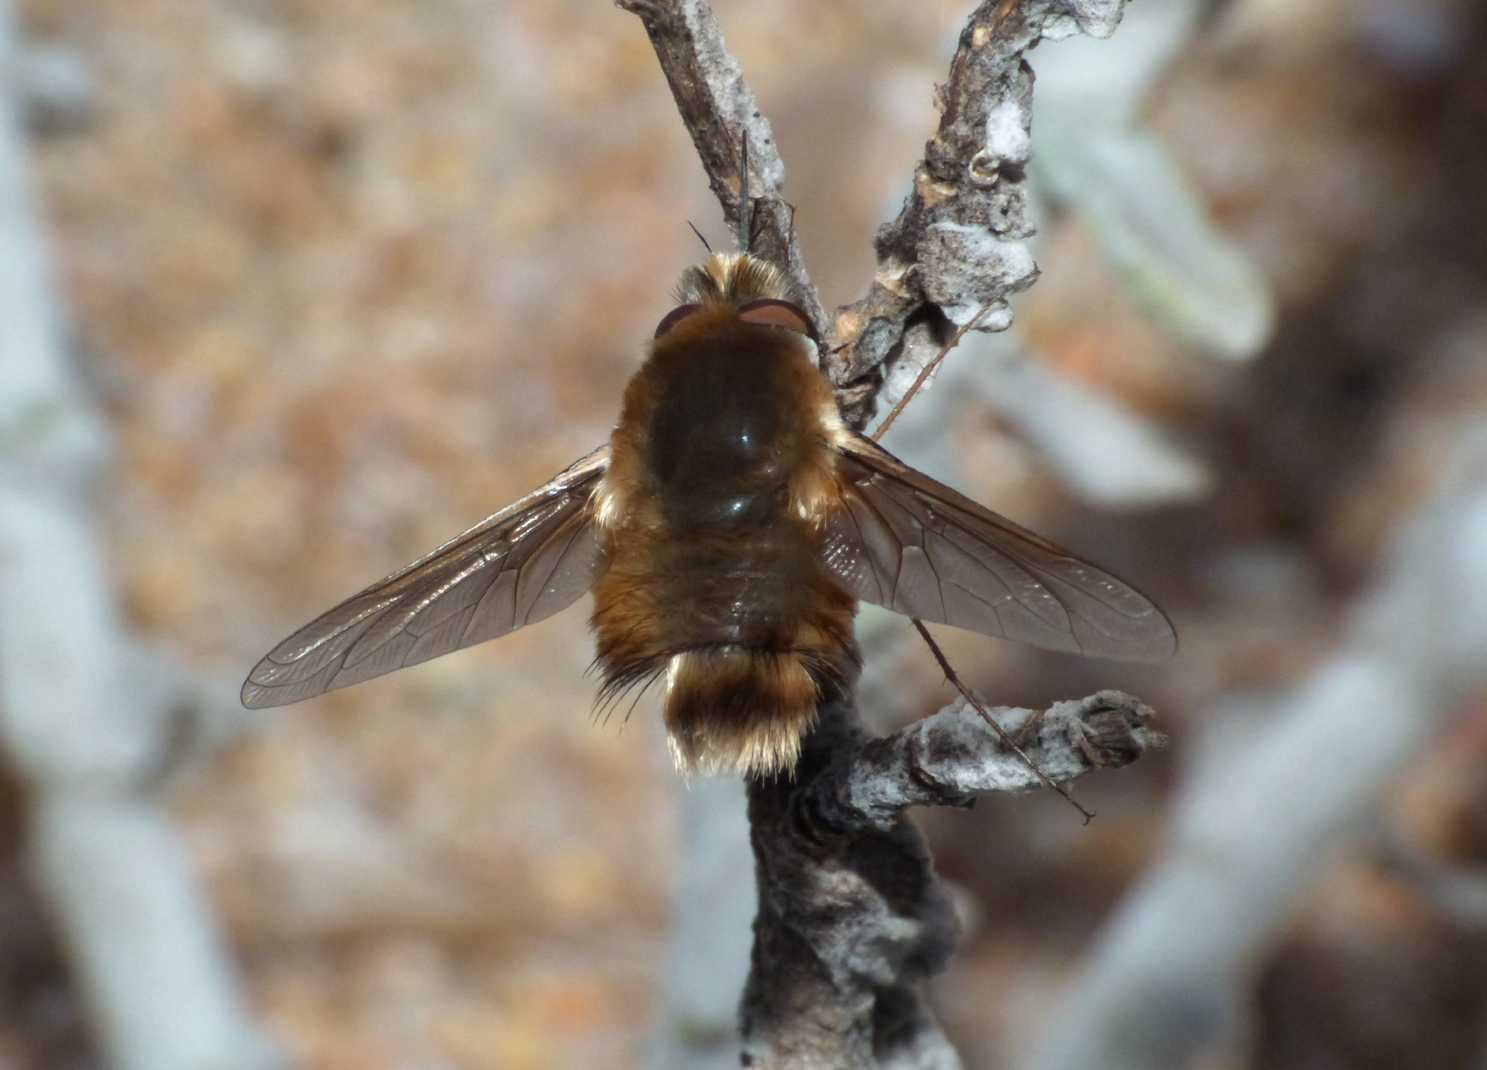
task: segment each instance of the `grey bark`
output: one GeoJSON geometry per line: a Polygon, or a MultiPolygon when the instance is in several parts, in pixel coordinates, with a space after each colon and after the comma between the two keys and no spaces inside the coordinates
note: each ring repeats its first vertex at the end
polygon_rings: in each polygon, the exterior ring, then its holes
{"type": "Polygon", "coordinates": [[[617,0],[619,6],[640,16],[727,220],[737,227],[740,147],[745,132],[749,140],[750,190],[760,217],[758,251],[783,266],[795,281],[804,306],[821,327],[826,365],[846,420],[859,429],[871,418],[884,375],[901,360],[921,365],[937,352],[950,325],[964,325],[986,306],[993,308],[979,329],[1004,330],[1012,321],[1006,298],[1033,283],[1038,273],[1026,241],[1033,233],[1025,191],[1033,78],[1023,54],[1039,41],[1079,33],[1108,37],[1119,23],[1125,0],[987,0],[973,10],[962,32],[946,83],[939,90],[941,119],[914,174],[912,190],[895,220],[881,228],[876,239],[878,267],[865,297],[836,310],[828,324],[803,263],[793,227],[793,213],[783,198],[784,170],[768,123],[726,47],[707,0],[617,0]]]}
{"type": "MultiPolygon", "coordinates": [[[[850,705],[828,705],[817,730],[809,736],[794,779],[756,780],[747,785],[760,900],[752,964],[742,1006],[743,1065],[761,1068],[956,1068],[961,1064],[924,1001],[921,983],[943,970],[957,942],[958,926],[948,893],[936,877],[925,844],[904,811],[918,805],[970,807],[983,791],[1035,791],[1040,781],[963,701],[888,736],[870,739],[850,705]]],[[[1129,695],[1108,691],[1051,707],[1045,712],[1003,708],[990,711],[1007,733],[1026,733],[1025,749],[1052,779],[1065,783],[1093,769],[1127,765],[1161,740],[1150,728],[1151,710],[1129,695]]]]}

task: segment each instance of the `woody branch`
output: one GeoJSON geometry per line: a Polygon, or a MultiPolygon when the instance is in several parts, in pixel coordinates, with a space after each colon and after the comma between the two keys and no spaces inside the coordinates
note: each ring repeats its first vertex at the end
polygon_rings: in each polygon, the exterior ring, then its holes
{"type": "MultiPolygon", "coordinates": [[[[911,805],[968,806],[980,792],[1032,790],[1040,781],[962,702],[882,740],[867,738],[851,701],[823,707],[820,724],[806,739],[795,779],[747,784],[759,897],[752,962],[740,1016],[744,1065],[759,1067],[959,1067],[960,1061],[923,1003],[918,983],[943,969],[958,936],[954,917],[918,832],[902,814],[911,805]]],[[[987,0],[971,12],[939,98],[942,113],[899,215],[876,235],[877,268],[864,296],[827,316],[804,265],[783,189],[784,171],[771,130],[706,0],[616,0],[642,20],[727,220],[737,229],[743,141],[747,137],[755,251],[783,267],[795,282],[802,305],[822,329],[824,364],[847,422],[860,430],[870,420],[887,371],[919,368],[934,358],[948,335],[976,320],[978,330],[1004,330],[1012,322],[1006,299],[1035,281],[1037,270],[1025,241],[1032,235],[1024,187],[1033,77],[1022,56],[1037,40],[1080,32],[1106,37],[1119,22],[1124,0],[987,0]]],[[[1103,692],[1044,711],[992,710],[1002,728],[1021,733],[1026,751],[1057,784],[1095,768],[1128,764],[1161,740],[1148,726],[1151,711],[1130,696],[1103,692]]],[[[664,1052],[679,1065],[733,1065],[735,1047],[714,1041],[711,1048],[664,1052]]]]}
{"type": "MultiPolygon", "coordinates": [[[[839,832],[890,828],[909,806],[966,806],[979,794],[993,792],[1020,793],[1044,788],[1043,782],[1022,758],[990,738],[982,716],[962,699],[892,734],[869,741],[800,794],[814,817],[839,832]]],[[[1152,710],[1136,698],[1108,689],[1080,699],[1061,702],[1041,711],[1001,706],[988,711],[1011,737],[1020,739],[1028,755],[1055,784],[1071,781],[1092,770],[1127,765],[1166,740],[1151,728],[1152,710]]]]}
{"type": "MultiPolygon", "coordinates": [[[[753,780],[747,787],[759,896],[752,961],[741,1010],[743,1065],[759,1068],[958,1068],[961,1063],[922,999],[921,983],[944,969],[960,935],[945,887],[935,877],[926,845],[903,811],[914,805],[970,806],[981,792],[1035,790],[1041,781],[1019,758],[1000,746],[977,714],[960,702],[884,738],[868,738],[851,703],[823,707],[820,724],[805,740],[795,779],[753,780]]],[[[1148,728],[1151,711],[1129,695],[1108,691],[1039,711],[999,708],[990,711],[1007,732],[1024,734],[1024,749],[1056,783],[1070,781],[1093,769],[1129,764],[1162,739],[1148,728]]]]}
{"type": "Polygon", "coordinates": [[[984,0],[968,17],[945,83],[937,91],[942,114],[900,212],[876,236],[877,270],[864,296],[827,316],[803,263],[788,204],[783,200],[784,170],[768,121],[724,42],[707,0],[616,0],[619,6],[640,16],[727,221],[736,226],[741,143],[748,135],[751,194],[755,200],[758,251],[786,269],[822,333],[827,368],[847,422],[860,430],[870,418],[887,369],[903,359],[921,365],[933,357],[950,325],[965,325],[984,307],[993,311],[979,323],[980,330],[1004,330],[1011,322],[1006,299],[1034,282],[1038,271],[1024,241],[1033,234],[1025,191],[1033,76],[1023,57],[1036,41],[1079,33],[1107,37],[1119,23],[1125,0],[984,0]]]}

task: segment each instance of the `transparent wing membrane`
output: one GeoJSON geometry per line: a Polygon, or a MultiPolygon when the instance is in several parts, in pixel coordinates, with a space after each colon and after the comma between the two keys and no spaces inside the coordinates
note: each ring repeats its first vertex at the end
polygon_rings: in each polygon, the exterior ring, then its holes
{"type": "Polygon", "coordinates": [[[1062,651],[1123,660],[1152,661],[1169,657],[1178,646],[1175,631],[1163,612],[1142,593],[1094,565],[994,513],[910,467],[860,435],[837,456],[844,506],[830,517],[822,557],[829,570],[858,598],[909,616],[1062,651]]]}
{"type": "Polygon", "coordinates": [[[242,704],[251,708],[285,705],[384,674],[508,633],[566,608],[592,586],[600,566],[601,554],[588,505],[592,491],[608,465],[609,449],[606,445],[579,460],[548,483],[415,562],[326,612],[282,641],[253,668],[242,688],[242,704]]]}

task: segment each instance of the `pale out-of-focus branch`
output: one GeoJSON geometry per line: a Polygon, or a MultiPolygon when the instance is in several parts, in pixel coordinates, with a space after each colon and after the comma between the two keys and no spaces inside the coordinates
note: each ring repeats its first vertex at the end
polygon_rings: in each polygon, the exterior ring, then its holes
{"type": "Polygon", "coordinates": [[[92,501],[107,459],[107,437],[65,357],[47,249],[25,178],[25,147],[13,73],[17,48],[9,3],[0,0],[0,461],[0,759],[23,788],[27,869],[56,926],[107,1062],[124,1070],[256,1070],[278,1064],[278,1054],[252,1021],[237,991],[234,971],[190,864],[187,849],[155,791],[173,764],[177,741],[170,704],[186,693],[165,681],[156,660],[147,672],[117,618],[103,554],[95,539],[92,501]]]}
{"type": "Polygon", "coordinates": [[[1267,731],[1239,749],[1216,743],[1185,779],[1167,851],[1118,909],[1035,1057],[1024,1064],[1039,1070],[1127,1069],[1188,1066],[1236,1013],[1259,951],[1279,932],[1327,861],[1367,829],[1365,818],[1402,767],[1432,739],[1472,692],[1487,686],[1487,512],[1487,433],[1467,431],[1439,491],[1396,541],[1379,584],[1359,605],[1344,644],[1293,692],[1276,700],[1232,704],[1206,718],[1213,723],[1267,716],[1267,731]]]}

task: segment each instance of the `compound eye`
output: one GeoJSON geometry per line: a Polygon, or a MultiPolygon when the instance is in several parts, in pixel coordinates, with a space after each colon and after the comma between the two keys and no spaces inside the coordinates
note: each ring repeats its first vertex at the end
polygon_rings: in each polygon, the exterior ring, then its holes
{"type": "Polygon", "coordinates": [[[656,329],[654,337],[658,339],[670,331],[679,323],[700,309],[701,305],[693,303],[678,306],[671,311],[661,320],[656,329]]]}
{"type": "Polygon", "coordinates": [[[781,327],[805,335],[818,344],[819,340],[812,322],[802,309],[788,301],[767,298],[752,301],[740,307],[739,315],[744,321],[763,325],[781,327]]]}

